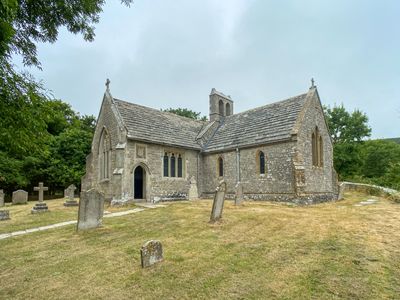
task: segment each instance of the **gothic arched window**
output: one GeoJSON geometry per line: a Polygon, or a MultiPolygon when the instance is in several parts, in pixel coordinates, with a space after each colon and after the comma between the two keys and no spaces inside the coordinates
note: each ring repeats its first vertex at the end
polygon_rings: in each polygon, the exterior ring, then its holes
{"type": "Polygon", "coordinates": [[[261,150],[259,153],[259,173],[261,174],[265,174],[265,155],[261,150]]]}
{"type": "Polygon", "coordinates": [[[183,171],[182,158],[180,154],[179,153],[178,160],[178,169],[177,174],[178,172],[178,177],[182,177],[183,173],[183,171]]]}
{"type": "Polygon", "coordinates": [[[223,160],[222,156],[221,158],[220,156],[218,159],[218,174],[221,178],[224,174],[223,161],[223,160]]]}
{"type": "Polygon", "coordinates": [[[219,114],[223,116],[224,114],[224,104],[222,100],[220,100],[219,103],[219,114]]]}
{"type": "Polygon", "coordinates": [[[312,152],[312,165],[322,167],[323,165],[323,140],[321,135],[320,135],[318,127],[316,127],[311,136],[312,152]]]}
{"type": "Polygon", "coordinates": [[[165,152],[163,159],[163,173],[164,177],[168,177],[169,173],[169,158],[167,152],[165,152]]]}
{"type": "Polygon", "coordinates": [[[175,169],[176,163],[176,159],[174,154],[172,154],[171,157],[171,172],[170,176],[173,177],[177,176],[176,175],[175,169]]]}
{"type": "Polygon", "coordinates": [[[226,116],[230,116],[231,114],[231,107],[229,103],[226,103],[225,110],[226,116]]]}
{"type": "Polygon", "coordinates": [[[100,179],[107,179],[110,177],[110,173],[111,155],[110,156],[111,150],[111,143],[110,138],[106,130],[104,128],[103,130],[100,138],[99,147],[99,171],[100,179]]]}

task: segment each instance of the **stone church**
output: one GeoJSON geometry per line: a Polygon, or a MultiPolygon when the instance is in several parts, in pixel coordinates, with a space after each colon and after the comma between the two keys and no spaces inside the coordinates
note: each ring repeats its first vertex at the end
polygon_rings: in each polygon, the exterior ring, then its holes
{"type": "Polygon", "coordinates": [[[204,198],[212,197],[216,187],[222,179],[227,183],[227,197],[233,199],[238,182],[241,185],[245,199],[287,201],[312,203],[336,199],[338,191],[337,176],[333,166],[332,144],[317,89],[313,84],[306,93],[236,114],[231,97],[212,89],[209,98],[209,121],[194,120],[166,112],[117,99],[111,95],[108,81],[99,114],[90,154],[87,158],[86,173],[82,180],[82,191],[94,187],[102,191],[109,200],[129,200],[155,202],[168,200],[189,199],[189,194],[204,198]]]}

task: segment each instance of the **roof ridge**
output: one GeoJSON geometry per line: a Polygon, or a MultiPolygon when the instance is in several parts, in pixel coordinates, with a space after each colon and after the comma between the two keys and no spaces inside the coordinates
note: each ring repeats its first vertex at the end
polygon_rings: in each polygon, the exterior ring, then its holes
{"type": "Polygon", "coordinates": [[[270,106],[283,103],[283,102],[293,100],[296,98],[303,97],[307,95],[309,93],[305,93],[294,96],[293,96],[289,98],[281,100],[271,103],[263,105],[253,108],[246,110],[242,112],[238,113],[228,116],[224,117],[226,118],[229,118],[254,111],[260,109],[266,108],[269,106],[270,106]]]}
{"type": "Polygon", "coordinates": [[[163,110],[150,107],[135,103],[129,102],[128,101],[116,98],[113,97],[114,100],[121,102],[123,102],[130,105],[142,107],[143,108],[152,110],[160,113],[167,114],[173,117],[174,117],[190,122],[202,123],[206,123],[209,121],[206,121],[198,120],[187,117],[181,116],[167,111],[163,111],[163,110]]]}

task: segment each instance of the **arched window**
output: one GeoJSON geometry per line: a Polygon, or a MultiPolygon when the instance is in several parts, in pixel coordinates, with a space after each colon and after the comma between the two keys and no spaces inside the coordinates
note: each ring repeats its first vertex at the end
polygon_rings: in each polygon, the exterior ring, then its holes
{"type": "Polygon", "coordinates": [[[182,158],[180,154],[179,153],[178,160],[178,177],[182,177],[183,173],[183,171],[182,158]]]}
{"type": "Polygon", "coordinates": [[[319,136],[319,166],[321,166],[322,168],[323,164],[323,141],[322,136],[319,136]]]}
{"type": "Polygon", "coordinates": [[[167,152],[165,152],[163,159],[163,171],[164,177],[168,177],[169,173],[169,158],[167,152]]]}
{"type": "Polygon", "coordinates": [[[261,150],[259,153],[259,170],[260,174],[265,174],[265,155],[261,150]]]}
{"type": "Polygon", "coordinates": [[[221,158],[220,156],[218,159],[218,174],[221,178],[224,174],[223,161],[223,160],[222,156],[221,158]]]}
{"type": "Polygon", "coordinates": [[[317,147],[316,143],[317,144],[315,132],[313,132],[312,135],[312,165],[315,166],[317,165],[317,147]]]}
{"type": "Polygon", "coordinates": [[[321,135],[320,135],[318,127],[317,126],[311,136],[312,144],[312,165],[322,167],[323,165],[323,140],[321,135]]]}
{"type": "Polygon", "coordinates": [[[175,169],[176,160],[175,156],[172,152],[171,159],[171,175],[169,176],[174,177],[176,176],[176,171],[175,173],[176,167],[175,169]]]}
{"type": "Polygon", "coordinates": [[[231,107],[229,103],[226,103],[225,110],[226,116],[230,116],[231,114],[231,107]]]}
{"type": "Polygon", "coordinates": [[[219,103],[219,114],[223,116],[224,116],[224,105],[222,100],[220,100],[219,103]]]}
{"type": "Polygon", "coordinates": [[[110,138],[106,130],[104,128],[103,130],[100,138],[99,147],[99,171],[100,179],[108,179],[110,176],[110,157],[111,143],[110,138]]]}

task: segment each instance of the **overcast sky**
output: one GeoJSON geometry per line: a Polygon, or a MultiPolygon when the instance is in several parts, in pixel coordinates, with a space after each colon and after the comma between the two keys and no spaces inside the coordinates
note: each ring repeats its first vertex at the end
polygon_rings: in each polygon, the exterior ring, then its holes
{"type": "Polygon", "coordinates": [[[374,138],[400,137],[400,1],[334,0],[330,1],[310,0],[287,1],[247,0],[137,0],[129,9],[115,0],[106,3],[99,23],[96,27],[96,39],[91,43],[62,29],[56,44],[40,44],[37,51],[44,70],[30,69],[36,78],[42,80],[55,97],[70,103],[74,109],[82,114],[98,115],[107,77],[111,80],[110,88],[113,97],[155,108],[185,107],[208,115],[208,95],[213,87],[232,97],[234,101],[234,111],[238,112],[280,100],[306,92],[310,85],[310,78],[314,76],[323,105],[343,104],[349,111],[358,108],[367,113],[374,138]]]}

